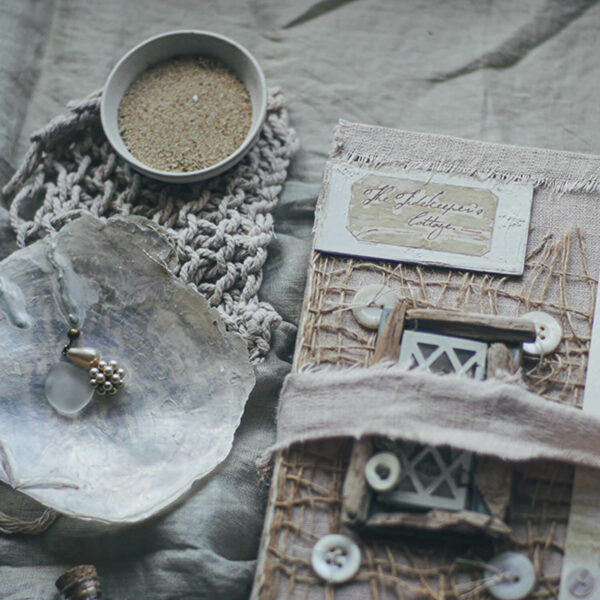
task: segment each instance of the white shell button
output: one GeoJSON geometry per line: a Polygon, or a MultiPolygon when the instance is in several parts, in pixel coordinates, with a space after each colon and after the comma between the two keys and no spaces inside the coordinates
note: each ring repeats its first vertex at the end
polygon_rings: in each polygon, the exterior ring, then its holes
{"type": "Polygon", "coordinates": [[[373,329],[378,329],[383,307],[392,308],[397,300],[397,294],[388,287],[380,284],[372,284],[360,288],[354,297],[352,304],[352,312],[354,317],[359,323],[365,327],[373,329]]]}
{"type": "Polygon", "coordinates": [[[370,458],[365,467],[365,475],[368,485],[374,490],[378,492],[386,492],[392,490],[399,481],[401,473],[401,465],[399,460],[396,455],[390,452],[379,452],[370,458]]]}
{"type": "Polygon", "coordinates": [[[535,311],[523,314],[521,318],[530,320],[534,322],[536,329],[536,340],[533,342],[523,343],[523,351],[528,354],[537,356],[552,353],[558,346],[562,337],[562,328],[558,321],[553,317],[547,313],[540,311],[535,311]]]}
{"type": "Polygon", "coordinates": [[[504,552],[497,555],[489,562],[489,566],[485,572],[485,578],[488,582],[487,587],[490,594],[498,600],[520,600],[526,598],[534,589],[536,582],[535,570],[530,560],[524,555],[512,552],[504,552]]]}
{"type": "Polygon", "coordinates": [[[360,568],[361,560],[360,550],[357,544],[348,537],[340,534],[330,534],[321,538],[313,547],[311,557],[312,568],[317,575],[324,580],[330,583],[342,583],[348,581],[354,577],[360,568]]]}

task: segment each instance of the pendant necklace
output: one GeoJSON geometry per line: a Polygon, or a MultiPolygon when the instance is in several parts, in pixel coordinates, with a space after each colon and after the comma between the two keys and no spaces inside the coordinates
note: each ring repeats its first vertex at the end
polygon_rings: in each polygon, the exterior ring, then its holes
{"type": "Polygon", "coordinates": [[[90,347],[74,347],[73,345],[80,337],[81,333],[79,329],[72,327],[67,334],[69,341],[63,349],[62,354],[69,362],[62,360],[58,362],[51,367],[45,382],[45,395],[50,405],[61,415],[71,417],[78,415],[91,401],[95,393],[102,396],[106,394],[113,395],[122,388],[125,372],[115,360],[106,361],[101,359],[100,351],[90,347]]]}

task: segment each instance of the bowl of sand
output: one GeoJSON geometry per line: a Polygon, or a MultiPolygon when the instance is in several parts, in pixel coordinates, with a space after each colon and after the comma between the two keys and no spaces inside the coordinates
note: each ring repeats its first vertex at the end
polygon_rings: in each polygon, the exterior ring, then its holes
{"type": "Polygon", "coordinates": [[[117,64],[109,75],[103,91],[100,110],[102,126],[108,140],[118,154],[134,168],[145,175],[163,181],[175,183],[189,183],[214,177],[231,168],[242,159],[258,139],[266,116],[267,92],[265,77],[259,64],[249,51],[233,40],[218,34],[201,31],[175,31],[150,38],[129,51],[117,64]]]}

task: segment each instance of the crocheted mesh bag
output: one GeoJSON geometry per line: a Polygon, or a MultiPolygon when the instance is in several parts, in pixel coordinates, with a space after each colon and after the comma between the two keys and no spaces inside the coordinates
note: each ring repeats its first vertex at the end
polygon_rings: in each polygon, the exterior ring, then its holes
{"type": "Polygon", "coordinates": [[[272,238],[273,220],[271,213],[277,202],[290,160],[298,146],[294,130],[290,128],[281,90],[270,90],[266,121],[258,142],[237,166],[217,178],[194,184],[169,184],[155,181],[137,173],[113,151],[101,128],[99,110],[101,92],[96,92],[83,101],[70,103],[70,114],[55,119],[30,139],[32,143],[22,164],[2,192],[11,201],[10,216],[19,246],[24,246],[86,213],[102,217],[117,215],[141,215],[164,227],[176,251],[174,274],[198,290],[220,313],[228,330],[237,331],[247,342],[252,362],[258,362],[269,350],[271,333],[282,321],[272,306],[258,299],[267,247],[272,238]],[[23,218],[24,206],[36,208],[32,219],[23,218]]]}

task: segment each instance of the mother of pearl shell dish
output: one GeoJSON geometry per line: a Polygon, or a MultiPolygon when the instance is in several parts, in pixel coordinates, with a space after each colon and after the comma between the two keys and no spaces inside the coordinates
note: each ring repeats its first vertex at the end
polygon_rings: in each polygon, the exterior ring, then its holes
{"type": "MultiPolygon", "coordinates": [[[[0,448],[0,480],[65,515],[114,523],[134,522],[149,517],[178,499],[196,481],[211,473],[229,454],[254,378],[245,343],[237,334],[226,333],[215,308],[211,309],[201,295],[175,278],[167,268],[174,251],[155,224],[139,217],[117,218],[107,221],[86,215],[63,227],[61,231],[13,253],[0,263],[0,448]],[[60,362],[78,371],[62,354],[70,327],[81,330],[79,345],[97,349],[105,357],[117,360],[127,374],[126,383],[115,395],[95,393],[86,405],[67,416],[56,411],[45,398],[49,371],[60,362]]],[[[61,386],[73,393],[73,403],[80,401],[67,374],[54,392],[61,398],[61,386]]],[[[83,380],[90,377],[82,368],[83,380]]],[[[87,381],[86,393],[93,391],[87,381]]]]}

